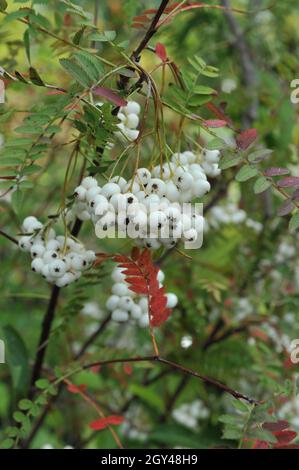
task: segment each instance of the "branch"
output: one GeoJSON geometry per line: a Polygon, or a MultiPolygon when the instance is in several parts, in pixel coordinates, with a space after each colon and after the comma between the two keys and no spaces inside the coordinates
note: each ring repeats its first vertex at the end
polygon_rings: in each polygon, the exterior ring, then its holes
{"type": "Polygon", "coordinates": [[[237,399],[242,399],[252,404],[258,405],[260,403],[258,401],[250,398],[235,390],[234,390],[222,383],[217,380],[201,374],[191,369],[159,356],[149,356],[137,357],[139,356],[131,358],[124,358],[107,360],[95,362],[87,364],[82,367],[83,370],[88,369],[95,366],[102,366],[111,364],[131,362],[157,362],[165,365],[169,367],[177,370],[184,374],[195,377],[201,380],[206,383],[213,385],[219,389],[229,394],[237,399]]]}
{"type": "Polygon", "coordinates": [[[4,232],[5,231],[0,230],[0,235],[1,235],[12,242],[13,243],[17,245],[18,245],[18,241],[13,237],[4,232]]]}
{"type": "Polygon", "coordinates": [[[231,10],[230,0],[221,0],[222,5],[227,9],[224,12],[229,27],[234,37],[234,47],[238,52],[244,83],[251,95],[252,100],[245,114],[244,119],[246,127],[251,125],[257,116],[258,106],[258,98],[256,90],[257,78],[256,68],[252,56],[251,52],[242,30],[238,22],[235,18],[231,10]]]}
{"type": "Polygon", "coordinates": [[[132,60],[139,61],[141,53],[157,30],[157,25],[159,21],[159,20],[167,6],[169,2],[169,0],[162,0],[160,5],[148,29],[140,43],[131,56],[132,60]]]}

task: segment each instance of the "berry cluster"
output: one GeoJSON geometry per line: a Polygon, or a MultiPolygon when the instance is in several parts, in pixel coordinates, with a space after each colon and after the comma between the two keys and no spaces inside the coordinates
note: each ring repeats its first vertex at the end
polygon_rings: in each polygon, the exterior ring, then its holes
{"type": "Polygon", "coordinates": [[[203,149],[202,154],[202,159],[201,164],[207,176],[214,178],[220,175],[221,173],[221,168],[220,170],[219,165],[220,157],[221,155],[219,150],[209,150],[203,149]]]}
{"type": "Polygon", "coordinates": [[[42,223],[32,216],[29,216],[23,221],[22,228],[24,235],[19,238],[19,246],[22,251],[30,252],[32,259],[31,267],[33,271],[41,274],[44,279],[58,287],[63,287],[68,285],[79,279],[82,273],[91,266],[96,257],[94,252],[90,250],[86,250],[82,244],[69,237],[61,236],[57,236],[55,230],[49,227],[44,227],[42,223]]]}
{"type": "Polygon", "coordinates": [[[84,220],[91,219],[97,228],[98,237],[115,236],[115,232],[134,239],[136,244],[152,249],[158,249],[162,245],[168,248],[174,246],[181,238],[186,242],[195,242],[203,234],[204,218],[193,210],[188,210],[182,205],[196,198],[200,198],[210,190],[210,184],[201,165],[196,162],[197,158],[193,152],[188,151],[181,153],[173,154],[171,161],[161,166],[156,166],[151,172],[146,168],[139,168],[131,180],[127,181],[122,176],[115,176],[101,188],[93,177],[84,178],[80,186],[76,188],[74,193],[77,201],[73,209],[79,219],[84,220]]]}
{"type": "Polygon", "coordinates": [[[210,211],[209,223],[212,227],[217,228],[223,224],[235,224],[237,225],[243,223],[250,228],[257,232],[261,231],[263,227],[261,223],[249,218],[244,210],[239,208],[235,203],[230,202],[225,205],[217,206],[212,207],[210,211]]]}
{"type": "Polygon", "coordinates": [[[208,419],[209,415],[209,411],[201,400],[196,400],[190,403],[183,403],[180,407],[175,409],[172,413],[173,418],[179,423],[188,428],[193,429],[197,428],[200,420],[208,419]]]}
{"type": "Polygon", "coordinates": [[[139,130],[137,130],[139,123],[140,106],[137,102],[133,101],[128,101],[127,105],[119,109],[117,116],[121,122],[116,126],[121,130],[114,134],[123,142],[136,140],[139,134],[139,130]]]}
{"type": "MultiPolygon", "coordinates": [[[[131,320],[143,328],[147,327],[149,323],[148,301],[145,295],[138,295],[129,289],[129,285],[125,279],[126,275],[122,273],[123,269],[118,267],[113,270],[111,278],[113,279],[112,294],[108,299],[106,303],[106,308],[112,312],[112,320],[119,322],[124,322],[131,320]]],[[[167,308],[174,308],[177,304],[178,300],[176,295],[172,293],[167,293],[167,308]]],[[[157,278],[161,286],[164,280],[164,273],[160,270],[158,273],[157,278]]]]}

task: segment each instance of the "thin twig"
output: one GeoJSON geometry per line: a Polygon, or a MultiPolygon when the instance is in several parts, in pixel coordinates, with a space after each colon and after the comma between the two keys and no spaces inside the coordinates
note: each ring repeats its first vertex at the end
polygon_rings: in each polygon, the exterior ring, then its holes
{"type": "Polygon", "coordinates": [[[0,231],[0,235],[1,235],[12,242],[13,243],[17,245],[18,245],[18,241],[13,237],[9,235],[5,232],[1,230],[0,231]]]}
{"type": "Polygon", "coordinates": [[[250,398],[243,394],[237,391],[232,389],[224,384],[215,379],[201,374],[191,369],[159,356],[145,356],[141,357],[137,356],[132,358],[124,358],[107,360],[94,362],[89,364],[83,365],[83,370],[88,369],[95,366],[102,366],[110,364],[124,363],[129,362],[157,362],[166,365],[183,373],[197,378],[216,387],[238,399],[242,399],[252,404],[259,404],[259,402],[255,400],[250,398]]]}

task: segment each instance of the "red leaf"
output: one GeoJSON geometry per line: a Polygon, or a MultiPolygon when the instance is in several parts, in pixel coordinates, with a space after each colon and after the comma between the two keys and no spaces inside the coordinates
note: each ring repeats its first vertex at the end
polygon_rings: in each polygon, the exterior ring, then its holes
{"type": "Polygon", "coordinates": [[[231,119],[227,116],[225,114],[223,110],[222,110],[214,104],[212,103],[206,103],[205,106],[208,109],[218,118],[227,122],[228,125],[232,125],[232,123],[231,119]]]}
{"type": "Polygon", "coordinates": [[[117,106],[125,106],[127,105],[127,101],[110,89],[105,87],[97,87],[92,90],[95,95],[103,97],[117,106]]]}
{"type": "Polygon", "coordinates": [[[277,176],[285,175],[289,173],[289,170],[284,168],[276,167],[271,167],[267,169],[266,169],[264,173],[265,176],[270,176],[268,177],[277,176]]]}
{"type": "Polygon", "coordinates": [[[101,418],[97,420],[90,423],[89,427],[94,430],[100,430],[105,429],[108,425],[107,419],[105,418],[101,418]]]}
{"type": "Polygon", "coordinates": [[[133,28],[139,29],[144,28],[144,24],[142,23],[134,23],[130,26],[133,28]]]}
{"type": "Polygon", "coordinates": [[[124,417],[115,415],[113,415],[103,418],[101,418],[90,423],[89,427],[94,430],[101,430],[107,428],[107,426],[112,425],[118,425],[122,423],[124,419],[124,417]]]}
{"type": "Polygon", "coordinates": [[[155,9],[148,9],[144,11],[144,14],[154,14],[158,11],[155,9]]]}
{"type": "Polygon", "coordinates": [[[85,384],[82,384],[77,386],[73,384],[69,384],[67,388],[67,389],[70,393],[74,393],[75,394],[81,392],[85,393],[84,392],[86,391],[87,387],[85,384]]]}
{"type": "Polygon", "coordinates": [[[118,425],[120,424],[124,421],[124,417],[119,415],[112,415],[107,417],[109,424],[114,425],[118,425]]]}
{"type": "Polygon", "coordinates": [[[243,131],[241,134],[238,135],[236,139],[238,147],[243,150],[245,150],[256,140],[257,136],[257,130],[253,128],[243,131]]]}
{"type": "Polygon", "coordinates": [[[145,288],[142,286],[135,285],[131,285],[130,287],[129,285],[129,289],[134,292],[138,294],[140,294],[147,295],[148,293],[147,288],[145,288]]]}
{"type": "Polygon", "coordinates": [[[284,188],[295,186],[299,185],[299,177],[293,176],[288,176],[290,177],[286,177],[279,181],[278,182],[278,186],[284,188]]]}
{"type": "Polygon", "coordinates": [[[67,92],[60,90],[52,90],[54,91],[50,91],[45,94],[49,95],[57,95],[64,94],[67,92]]]}
{"type": "Polygon", "coordinates": [[[125,373],[128,375],[132,375],[133,371],[133,367],[129,364],[125,364],[123,368],[125,373]]]}
{"type": "Polygon", "coordinates": [[[203,120],[203,125],[208,126],[206,127],[216,128],[225,127],[227,125],[227,121],[221,120],[205,120],[204,122],[203,120]]]}
{"type": "Polygon", "coordinates": [[[294,431],[287,430],[283,430],[278,432],[273,432],[279,443],[280,444],[287,444],[294,440],[297,436],[297,433],[294,431]]]}
{"type": "Polygon", "coordinates": [[[126,282],[133,285],[142,286],[145,288],[146,288],[147,284],[143,277],[127,277],[126,280],[126,282]]]}
{"type": "Polygon", "coordinates": [[[268,430],[274,433],[277,432],[282,431],[289,428],[289,424],[288,421],[284,420],[281,420],[275,423],[267,423],[267,422],[263,424],[263,428],[268,430]]]}
{"type": "Polygon", "coordinates": [[[133,19],[134,23],[143,22],[149,21],[149,18],[145,15],[141,15],[139,16],[135,16],[133,19]]]}
{"type": "Polygon", "coordinates": [[[268,442],[264,441],[262,441],[256,440],[253,446],[253,449],[269,449],[270,446],[268,442]]]}
{"type": "Polygon", "coordinates": [[[152,326],[159,326],[165,322],[171,313],[171,310],[166,307],[167,303],[167,298],[165,294],[164,287],[160,288],[157,276],[159,270],[160,269],[153,264],[150,251],[146,249],[141,252],[138,248],[134,248],[131,254],[131,258],[127,256],[113,256],[114,261],[118,262],[120,267],[124,268],[123,273],[127,275],[126,280],[128,282],[130,290],[138,294],[146,296],[149,304],[149,313],[152,326]]]}
{"type": "Polygon", "coordinates": [[[160,58],[162,62],[166,62],[167,60],[167,53],[166,49],[164,45],[160,43],[157,43],[155,49],[156,55],[160,58]]]}

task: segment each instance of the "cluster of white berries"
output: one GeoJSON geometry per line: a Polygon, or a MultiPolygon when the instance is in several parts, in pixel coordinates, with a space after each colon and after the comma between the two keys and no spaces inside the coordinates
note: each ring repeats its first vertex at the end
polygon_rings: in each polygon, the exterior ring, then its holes
{"type": "Polygon", "coordinates": [[[260,222],[255,221],[247,216],[246,212],[238,207],[235,203],[230,202],[224,205],[219,206],[215,206],[211,208],[209,216],[209,225],[215,228],[219,228],[223,224],[233,224],[237,225],[243,223],[248,227],[254,230],[254,231],[259,232],[262,230],[263,226],[260,222]]]}
{"type": "Polygon", "coordinates": [[[209,418],[209,411],[201,400],[196,400],[195,402],[182,404],[180,407],[175,409],[172,413],[173,418],[179,423],[191,429],[197,428],[199,420],[203,420],[209,418]]]}
{"type": "Polygon", "coordinates": [[[114,134],[121,140],[125,142],[128,141],[132,141],[136,140],[139,134],[139,130],[137,130],[139,123],[140,106],[137,102],[133,101],[128,101],[127,105],[120,108],[117,117],[121,122],[116,126],[121,130],[114,134]]]}
{"type": "Polygon", "coordinates": [[[42,223],[32,216],[29,216],[23,221],[22,228],[24,235],[19,238],[19,246],[22,251],[30,252],[32,259],[31,267],[33,271],[41,274],[44,279],[58,287],[63,287],[68,285],[79,279],[83,271],[91,267],[96,257],[94,252],[90,250],[86,250],[82,244],[69,237],[61,236],[57,236],[54,228],[45,228],[42,223]]]}
{"type": "Polygon", "coordinates": [[[296,251],[296,247],[293,242],[293,244],[285,240],[284,240],[279,244],[277,252],[275,256],[275,261],[280,264],[285,262],[295,257],[296,251]]]}
{"type": "MultiPolygon", "coordinates": [[[[112,278],[113,282],[112,289],[112,294],[108,299],[106,303],[106,307],[112,314],[112,320],[119,322],[126,322],[130,320],[141,327],[146,328],[149,324],[148,299],[143,295],[138,295],[129,289],[129,285],[125,280],[125,276],[122,271],[124,269],[116,267],[112,272],[112,278]]],[[[176,295],[172,293],[167,293],[167,308],[174,308],[177,304],[178,300],[176,295]]],[[[158,273],[157,278],[161,287],[164,280],[164,273],[160,270],[158,273]]]]}
{"type": "Polygon", "coordinates": [[[159,249],[162,245],[168,248],[172,247],[181,239],[186,242],[194,243],[201,237],[204,227],[204,218],[193,209],[184,207],[182,203],[189,203],[192,199],[203,197],[210,189],[210,184],[201,165],[196,162],[197,157],[193,152],[187,151],[172,156],[171,161],[161,166],[156,166],[151,172],[146,168],[139,168],[131,180],[127,181],[122,176],[116,176],[110,179],[103,187],[99,186],[95,178],[91,177],[85,177],[74,192],[77,201],[73,209],[77,217],[82,220],[92,220],[97,229],[96,233],[101,238],[119,236],[123,237],[127,236],[135,240],[135,244],[152,249],[159,249]]]}
{"type": "Polygon", "coordinates": [[[221,155],[219,150],[209,150],[203,149],[201,157],[201,165],[205,172],[209,177],[214,178],[220,175],[221,174],[221,170],[219,167],[219,163],[221,155]]]}

